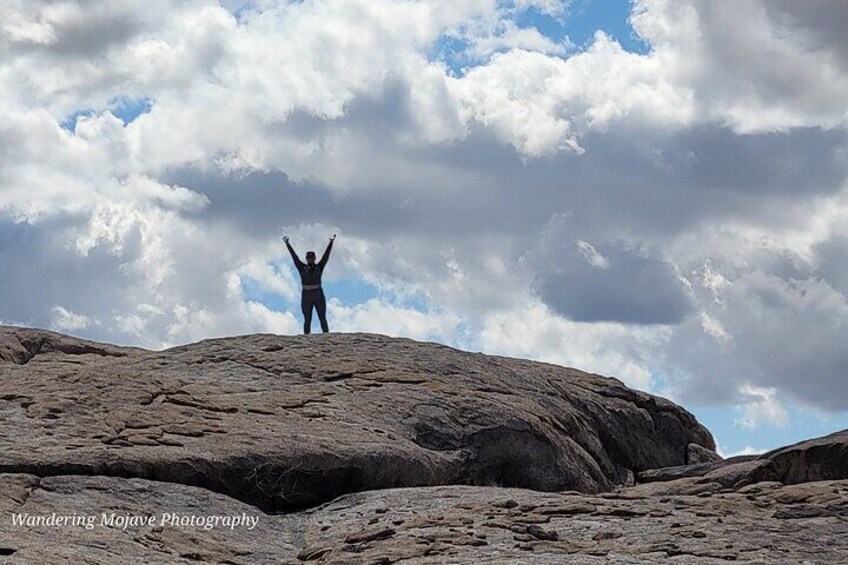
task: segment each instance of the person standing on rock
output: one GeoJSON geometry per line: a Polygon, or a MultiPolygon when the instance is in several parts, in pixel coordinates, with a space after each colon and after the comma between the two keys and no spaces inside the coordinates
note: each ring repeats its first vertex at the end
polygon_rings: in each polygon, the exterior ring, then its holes
{"type": "Polygon", "coordinates": [[[336,235],[334,233],[321,259],[316,263],[316,255],[314,251],[307,251],[306,256],[306,263],[300,260],[290,243],[287,235],[282,238],[285,243],[302,280],[302,291],[301,306],[304,319],[304,334],[311,334],[312,311],[314,307],[317,312],[321,327],[324,333],[330,332],[326,317],[326,299],[321,284],[321,277],[330,255],[336,235]]]}

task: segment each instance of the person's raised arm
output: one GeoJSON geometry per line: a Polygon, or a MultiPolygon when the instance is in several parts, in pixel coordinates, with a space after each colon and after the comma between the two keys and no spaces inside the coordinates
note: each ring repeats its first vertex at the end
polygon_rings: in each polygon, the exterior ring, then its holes
{"type": "Polygon", "coordinates": [[[333,234],[325,251],[319,263],[320,267],[324,267],[328,261],[333,245],[334,241],[336,237],[336,234],[333,234]]]}
{"type": "Polygon", "coordinates": [[[305,264],[300,260],[292,246],[290,245],[288,236],[284,236],[283,239],[296,267],[299,269],[305,264]]]}

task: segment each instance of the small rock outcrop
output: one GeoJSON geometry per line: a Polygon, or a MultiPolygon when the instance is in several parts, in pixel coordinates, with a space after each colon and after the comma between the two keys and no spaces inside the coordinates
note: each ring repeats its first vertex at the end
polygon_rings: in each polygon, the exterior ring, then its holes
{"type": "Polygon", "coordinates": [[[691,465],[698,464],[719,462],[724,459],[714,451],[697,444],[692,443],[687,446],[687,464],[691,465]]]}
{"type": "Polygon", "coordinates": [[[70,355],[93,355],[109,357],[124,357],[135,352],[141,351],[134,348],[124,348],[107,345],[80,339],[48,331],[25,328],[10,328],[0,326],[0,363],[6,362],[20,365],[24,365],[37,356],[55,353],[70,355]]]}
{"type": "Polygon", "coordinates": [[[848,478],[848,429],[819,438],[804,441],[759,455],[742,456],[716,461],[648,470],[637,474],[637,482],[644,483],[670,481],[686,478],[697,478],[700,484],[712,482],[718,483],[725,487],[741,487],[765,481],[779,482],[787,485],[830,480],[839,480],[848,478]]]}
{"type": "Polygon", "coordinates": [[[844,478],[848,477],[848,429],[819,438],[805,441],[790,446],[771,451],[761,456],[760,460],[768,462],[767,474],[770,479],[779,481],[786,484],[795,484],[844,478]]]}

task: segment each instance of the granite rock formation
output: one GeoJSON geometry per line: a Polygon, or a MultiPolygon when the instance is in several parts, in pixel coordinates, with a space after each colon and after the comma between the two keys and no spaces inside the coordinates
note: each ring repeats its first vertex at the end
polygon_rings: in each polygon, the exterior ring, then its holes
{"type": "Polygon", "coordinates": [[[685,464],[690,443],[712,450],[713,437],[685,410],[663,399],[628,389],[618,380],[545,364],[463,352],[443,346],[363,334],[284,337],[257,335],[207,341],[162,352],[116,348],[35,330],[5,329],[0,332],[0,359],[4,359],[0,384],[0,404],[5,428],[17,432],[0,437],[0,471],[44,476],[73,474],[140,478],[199,486],[237,498],[271,512],[310,506],[349,492],[382,488],[455,484],[516,486],[545,491],[571,489],[589,492],[605,491],[646,469],[685,464]]]}
{"type": "Polygon", "coordinates": [[[646,563],[662,557],[684,562],[836,562],[848,560],[848,544],[837,534],[846,527],[848,433],[836,434],[752,458],[720,460],[710,434],[688,412],[667,400],[629,389],[617,380],[548,364],[463,352],[448,347],[368,334],[335,334],[292,337],[257,335],[211,340],[159,352],[99,344],[39,330],[3,327],[0,334],[0,556],[19,563],[266,563],[391,563],[404,559],[425,563],[601,562],[646,563]],[[104,516],[161,516],[169,513],[184,516],[250,516],[258,520],[254,528],[217,526],[102,523],[104,516]],[[20,523],[23,516],[92,516],[93,526],[20,523]]]}

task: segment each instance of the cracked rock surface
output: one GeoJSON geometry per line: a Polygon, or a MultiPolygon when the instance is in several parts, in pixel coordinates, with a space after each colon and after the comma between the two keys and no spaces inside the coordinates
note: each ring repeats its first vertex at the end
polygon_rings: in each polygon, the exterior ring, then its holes
{"type": "Polygon", "coordinates": [[[140,478],[198,486],[233,497],[270,512],[309,507],[349,492],[381,488],[451,484],[494,484],[548,491],[567,489],[595,492],[611,489],[644,469],[685,464],[689,443],[714,449],[713,437],[688,412],[666,400],[628,389],[619,381],[553,365],[468,353],[442,346],[367,334],[335,334],[291,337],[256,335],[206,341],[161,352],[115,348],[36,330],[5,328],[0,333],[0,414],[5,432],[0,437],[0,471],[38,475],[95,475],[140,478]]]}
{"type": "Polygon", "coordinates": [[[425,563],[671,563],[720,563],[730,561],[750,563],[845,563],[848,556],[848,536],[844,535],[848,521],[848,480],[789,486],[770,482],[735,491],[695,492],[678,486],[661,495],[634,492],[627,488],[597,495],[575,493],[542,493],[516,489],[455,486],[373,492],[348,495],[304,515],[306,547],[297,554],[301,562],[346,563],[353,559],[368,563],[390,563],[403,558],[425,563]]]}
{"type": "Polygon", "coordinates": [[[392,563],[398,561],[444,563],[649,563],[661,558],[681,562],[846,562],[846,498],[846,436],[837,434],[753,458],[723,461],[715,454],[712,436],[687,411],[664,399],[628,389],[618,380],[547,364],[464,352],[438,345],[368,334],[293,336],[253,335],[207,341],[158,352],[93,343],[41,330],[0,327],[0,561],[27,563],[392,563]],[[257,516],[256,529],[134,525],[129,527],[13,525],[11,514],[154,515],[165,513],[257,516]]]}
{"type": "Polygon", "coordinates": [[[651,483],[648,489],[622,487],[594,495],[575,492],[549,493],[501,487],[447,486],[381,490],[350,494],[311,510],[281,515],[265,515],[240,501],[196,487],[134,479],[69,476],[40,478],[29,475],[0,474],[0,511],[4,516],[11,512],[99,514],[106,511],[150,515],[176,511],[228,515],[250,514],[260,517],[254,530],[218,528],[207,530],[189,527],[73,528],[11,528],[6,520],[0,526],[0,562],[4,551],[17,563],[260,563],[373,564],[384,563],[510,563],[645,564],[658,562],[712,564],[731,561],[743,563],[845,563],[848,559],[848,480],[824,481],[795,485],[767,481],[739,489],[701,489],[682,480],[671,483],[651,483]]]}

